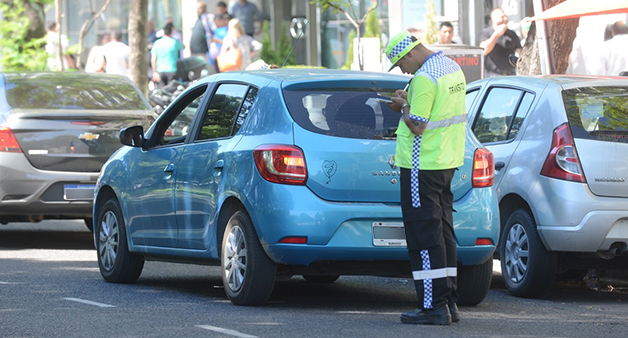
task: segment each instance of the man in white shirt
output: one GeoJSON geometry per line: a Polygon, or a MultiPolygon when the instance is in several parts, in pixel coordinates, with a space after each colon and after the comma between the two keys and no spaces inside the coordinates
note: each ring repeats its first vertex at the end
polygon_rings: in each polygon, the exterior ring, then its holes
{"type": "Polygon", "coordinates": [[[104,58],[99,70],[100,71],[104,71],[109,74],[128,76],[128,67],[130,51],[130,47],[122,42],[122,32],[116,31],[111,34],[112,41],[103,46],[103,54],[104,58]]]}
{"type": "Polygon", "coordinates": [[[599,71],[600,75],[618,76],[621,72],[628,71],[628,52],[625,47],[628,46],[628,29],[625,22],[621,21],[617,21],[612,26],[612,31],[613,37],[609,40],[603,43],[600,53],[600,69],[599,71]]]}

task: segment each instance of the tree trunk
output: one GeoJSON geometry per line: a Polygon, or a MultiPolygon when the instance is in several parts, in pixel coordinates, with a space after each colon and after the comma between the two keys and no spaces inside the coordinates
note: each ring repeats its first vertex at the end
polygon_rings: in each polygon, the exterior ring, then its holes
{"type": "MultiPolygon", "coordinates": [[[[525,46],[522,49],[519,61],[517,63],[517,75],[541,75],[540,57],[550,58],[550,74],[564,74],[568,66],[569,60],[569,56],[571,52],[576,34],[576,30],[579,24],[579,18],[569,19],[546,20],[533,22],[528,35],[525,46]],[[540,55],[536,33],[536,28],[541,29],[546,22],[547,30],[545,35],[548,42],[548,55],[540,55]]],[[[543,0],[543,8],[548,9],[565,0],[543,0]]]]}
{"type": "Polygon", "coordinates": [[[23,1],[23,3],[26,9],[24,14],[30,21],[27,33],[25,37],[27,41],[38,38],[45,37],[47,28],[44,21],[44,12],[43,5],[37,2],[23,1]]]}
{"type": "Polygon", "coordinates": [[[148,0],[132,0],[130,7],[129,22],[128,26],[129,44],[131,51],[129,59],[129,77],[138,87],[148,98],[148,47],[147,30],[148,8],[148,0]]]}
{"type": "Polygon", "coordinates": [[[55,0],[56,23],[56,27],[58,34],[58,47],[56,56],[59,62],[59,70],[64,72],[64,64],[63,60],[64,56],[63,53],[62,38],[62,5],[61,0],[55,0]]]}

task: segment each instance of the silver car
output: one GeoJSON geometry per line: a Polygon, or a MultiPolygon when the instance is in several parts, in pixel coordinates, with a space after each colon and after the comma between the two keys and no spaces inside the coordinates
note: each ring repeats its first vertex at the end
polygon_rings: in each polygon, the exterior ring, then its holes
{"type": "Polygon", "coordinates": [[[479,141],[494,154],[495,172],[495,187],[500,207],[502,233],[498,250],[506,286],[513,295],[524,297],[540,297],[547,291],[557,274],[571,270],[595,267],[625,267],[625,254],[628,243],[628,177],[628,78],[558,76],[534,77],[511,77],[491,78],[474,82],[468,86],[467,97],[468,122],[479,141]]]}
{"type": "Polygon", "coordinates": [[[92,229],[92,204],[95,184],[101,168],[110,155],[120,148],[119,131],[125,127],[138,124],[148,127],[156,117],[147,101],[134,84],[126,77],[110,75],[64,72],[60,73],[10,73],[0,74],[0,223],[39,221],[46,219],[84,219],[88,227],[92,229]]]}

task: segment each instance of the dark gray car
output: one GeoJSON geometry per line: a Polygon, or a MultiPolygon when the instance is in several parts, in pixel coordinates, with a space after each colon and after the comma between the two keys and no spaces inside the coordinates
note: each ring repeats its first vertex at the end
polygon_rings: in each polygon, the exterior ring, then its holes
{"type": "Polygon", "coordinates": [[[101,74],[69,73],[0,73],[0,223],[38,221],[45,219],[84,219],[91,229],[92,202],[96,180],[103,164],[120,146],[118,133],[121,128],[138,124],[148,127],[156,118],[147,101],[134,84],[125,77],[101,74]]]}

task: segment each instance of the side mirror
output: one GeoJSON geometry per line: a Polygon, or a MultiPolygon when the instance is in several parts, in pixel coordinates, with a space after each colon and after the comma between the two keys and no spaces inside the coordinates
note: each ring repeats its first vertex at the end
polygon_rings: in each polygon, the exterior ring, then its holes
{"type": "Polygon", "coordinates": [[[139,147],[143,146],[144,136],[143,126],[131,126],[133,127],[128,127],[121,130],[119,134],[120,142],[124,145],[135,147],[139,147]]]}

